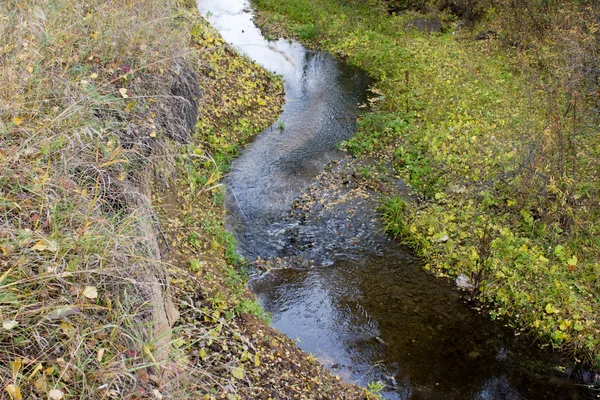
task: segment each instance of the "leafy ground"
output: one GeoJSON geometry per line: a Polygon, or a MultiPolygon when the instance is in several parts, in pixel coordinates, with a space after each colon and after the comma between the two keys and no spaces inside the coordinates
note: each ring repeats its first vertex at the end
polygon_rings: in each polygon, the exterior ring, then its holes
{"type": "Polygon", "coordinates": [[[343,384],[287,339],[270,329],[263,319],[261,310],[246,291],[231,237],[223,228],[222,190],[219,180],[240,145],[275,119],[282,103],[282,82],[226,46],[220,37],[195,13],[195,5],[168,0],[144,1],[60,0],[48,2],[8,0],[0,4],[0,286],[0,399],[120,398],[363,398],[363,389],[343,384]]]}
{"type": "MultiPolygon", "coordinates": [[[[583,67],[591,64],[582,48],[592,55],[596,51],[584,17],[591,8],[568,3],[559,13],[571,22],[550,24],[546,33],[527,43],[517,43],[503,30],[503,10],[490,8],[475,28],[458,30],[456,17],[446,11],[439,14],[443,32],[429,34],[405,27],[418,13],[389,14],[381,2],[282,0],[254,0],[259,12],[258,22],[271,37],[292,35],[336,53],[368,71],[377,80],[373,88],[372,111],[359,122],[359,133],[342,146],[353,155],[379,158],[382,170],[390,165],[396,175],[407,181],[420,200],[410,203],[393,196],[381,205],[386,230],[414,248],[429,263],[425,266],[441,276],[467,275],[473,287],[473,296],[489,304],[492,317],[506,316],[516,329],[532,332],[551,345],[572,351],[578,359],[600,365],[600,273],[597,217],[600,209],[597,203],[599,184],[597,174],[598,146],[595,97],[583,67]]],[[[597,24],[589,17],[593,32],[597,24]]]]}

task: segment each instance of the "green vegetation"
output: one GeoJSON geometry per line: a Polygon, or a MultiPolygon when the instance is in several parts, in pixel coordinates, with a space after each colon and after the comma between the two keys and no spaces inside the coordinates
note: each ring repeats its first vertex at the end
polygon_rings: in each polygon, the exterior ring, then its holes
{"type": "Polygon", "coordinates": [[[380,381],[376,381],[374,382],[370,382],[367,387],[366,392],[368,400],[369,399],[380,399],[382,398],[380,394],[381,391],[385,388],[384,384],[380,381]]]}
{"type": "MultiPolygon", "coordinates": [[[[441,276],[469,275],[475,286],[474,296],[490,305],[491,317],[506,317],[518,329],[535,333],[554,346],[574,351],[578,358],[600,366],[600,276],[598,206],[600,183],[597,173],[600,148],[597,133],[596,83],[599,48],[596,37],[600,24],[596,5],[586,2],[535,2],[526,14],[521,2],[476,3],[481,8],[470,10],[471,29],[457,30],[457,17],[448,9],[439,12],[444,33],[426,33],[405,29],[410,20],[420,15],[415,12],[389,13],[392,2],[367,1],[254,0],[260,12],[258,21],[271,34],[289,32],[348,59],[350,63],[362,67],[377,79],[373,90],[372,111],[359,122],[359,133],[342,146],[353,155],[391,160],[394,173],[408,182],[419,199],[411,204],[396,198],[385,199],[382,208],[385,229],[411,246],[428,261],[426,267],[441,276]],[[483,40],[473,40],[481,32],[487,32],[483,40]],[[314,32],[314,38],[299,33],[314,32]]],[[[403,11],[412,2],[395,2],[392,8],[403,11]]]]}

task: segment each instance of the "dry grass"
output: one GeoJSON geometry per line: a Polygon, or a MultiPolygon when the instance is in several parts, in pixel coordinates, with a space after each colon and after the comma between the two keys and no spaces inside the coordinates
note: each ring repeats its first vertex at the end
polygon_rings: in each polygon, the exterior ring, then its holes
{"type": "Polygon", "coordinates": [[[10,0],[0,3],[0,278],[0,375],[2,382],[0,398],[45,398],[61,394],[68,398],[120,398],[150,395],[158,386],[162,375],[160,343],[168,336],[168,318],[173,316],[169,305],[155,302],[167,288],[154,231],[155,223],[143,174],[150,158],[168,155],[164,148],[173,140],[184,143],[196,119],[198,90],[193,73],[186,67],[188,33],[174,0],[132,1],[10,0]],[[151,379],[139,380],[135,371],[150,370],[151,379]]]}

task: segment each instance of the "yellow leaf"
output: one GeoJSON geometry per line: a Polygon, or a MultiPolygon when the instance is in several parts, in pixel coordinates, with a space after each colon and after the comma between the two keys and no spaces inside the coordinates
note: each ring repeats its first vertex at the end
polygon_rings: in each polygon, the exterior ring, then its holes
{"type": "Polygon", "coordinates": [[[58,246],[56,242],[54,241],[41,239],[30,249],[37,251],[43,251],[45,250],[51,252],[55,252],[58,250],[58,246]]]}
{"type": "Polygon", "coordinates": [[[81,192],[81,196],[84,197],[87,195],[87,189],[83,189],[81,192]]]}
{"type": "Polygon", "coordinates": [[[126,113],[130,113],[133,108],[135,107],[135,103],[132,101],[131,101],[127,103],[125,110],[126,113]]]}
{"type": "Polygon", "coordinates": [[[255,366],[260,366],[260,352],[257,352],[255,356],[255,366]]]}
{"type": "Polygon", "coordinates": [[[91,300],[96,299],[98,296],[98,292],[96,287],[92,286],[86,286],[83,291],[83,296],[91,300]]]}
{"type": "Polygon", "coordinates": [[[552,304],[548,303],[545,308],[546,313],[550,314],[557,313],[558,313],[558,310],[552,304]]]}
{"type": "Polygon", "coordinates": [[[44,241],[45,240],[40,240],[30,249],[37,251],[41,251],[46,250],[47,247],[44,241]]]}
{"type": "Polygon", "coordinates": [[[155,138],[157,136],[156,132],[152,131],[154,132],[152,132],[148,135],[153,138],[155,138]]]}
{"type": "Polygon", "coordinates": [[[22,358],[21,360],[20,358],[16,360],[11,362],[10,363],[12,371],[13,374],[16,375],[18,373],[22,366],[22,358]]]}
{"type": "Polygon", "coordinates": [[[235,378],[240,380],[244,378],[244,369],[241,367],[234,367],[236,368],[232,368],[232,376],[235,378]]]}
{"type": "Polygon", "coordinates": [[[5,388],[9,395],[12,400],[22,400],[22,396],[19,387],[13,384],[8,384],[5,388]]]}
{"type": "Polygon", "coordinates": [[[14,125],[17,126],[21,125],[22,121],[19,117],[13,117],[12,120],[11,120],[14,125]]]}
{"type": "Polygon", "coordinates": [[[123,98],[128,98],[129,96],[127,94],[127,89],[125,88],[121,88],[120,87],[119,92],[123,98]]]}
{"type": "Polygon", "coordinates": [[[98,78],[98,74],[96,73],[94,73],[90,75],[89,78],[93,80],[94,79],[98,78]]]}
{"type": "Polygon", "coordinates": [[[43,369],[43,366],[41,362],[36,365],[36,366],[32,371],[29,376],[29,379],[33,379],[31,378],[37,373],[43,369]]]}
{"type": "Polygon", "coordinates": [[[147,345],[144,345],[143,348],[143,352],[155,363],[157,362],[152,353],[150,349],[147,345]]]}

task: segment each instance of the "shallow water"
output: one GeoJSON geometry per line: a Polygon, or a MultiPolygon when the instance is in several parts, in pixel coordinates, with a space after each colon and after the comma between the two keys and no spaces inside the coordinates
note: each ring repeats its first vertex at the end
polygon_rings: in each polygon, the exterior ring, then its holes
{"type": "MultiPolygon", "coordinates": [[[[364,385],[379,380],[385,383],[384,397],[395,399],[554,399],[587,398],[588,394],[563,375],[531,372],[531,366],[555,361],[551,354],[514,335],[500,324],[492,322],[470,309],[454,286],[423,271],[419,260],[381,233],[371,196],[333,178],[324,184],[316,178],[324,166],[332,161],[345,162],[335,145],[354,134],[359,105],[366,102],[370,80],[366,75],[325,53],[308,50],[298,43],[285,41],[267,42],[253,24],[248,4],[243,0],[198,0],[200,10],[228,42],[267,68],[284,77],[287,102],[278,122],[258,136],[233,164],[227,180],[228,228],[235,234],[241,254],[249,259],[278,257],[299,268],[276,269],[253,278],[249,284],[266,310],[272,314],[273,326],[299,342],[300,347],[313,354],[343,379],[364,385]],[[305,212],[292,211],[292,202],[310,186],[315,197],[305,212]],[[305,268],[302,260],[314,260],[314,268],[305,268]]],[[[572,377],[584,379],[585,372],[571,372],[572,377]]]]}

